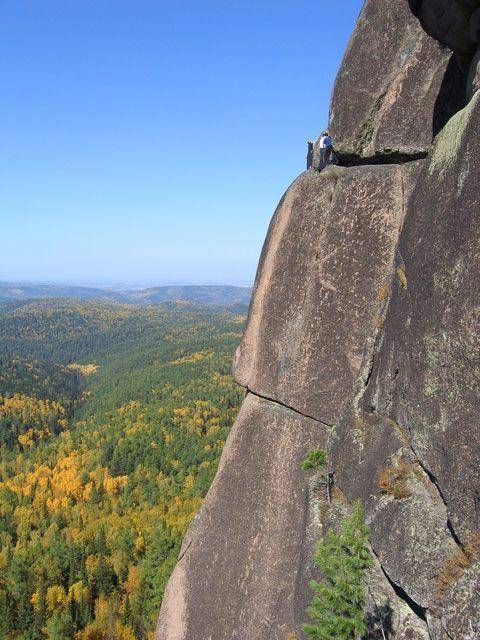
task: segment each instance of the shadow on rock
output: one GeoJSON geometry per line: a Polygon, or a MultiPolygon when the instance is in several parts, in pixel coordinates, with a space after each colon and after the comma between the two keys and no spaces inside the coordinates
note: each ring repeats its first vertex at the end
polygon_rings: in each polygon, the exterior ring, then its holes
{"type": "Polygon", "coordinates": [[[446,69],[442,84],[435,103],[433,114],[432,129],[434,138],[443,128],[453,115],[463,108],[464,108],[467,102],[467,75],[464,67],[456,56],[452,56],[446,69]]]}
{"type": "Polygon", "coordinates": [[[391,636],[393,628],[393,613],[392,608],[389,602],[379,607],[377,607],[375,613],[369,613],[366,618],[366,631],[361,640],[388,640],[391,636]]]}

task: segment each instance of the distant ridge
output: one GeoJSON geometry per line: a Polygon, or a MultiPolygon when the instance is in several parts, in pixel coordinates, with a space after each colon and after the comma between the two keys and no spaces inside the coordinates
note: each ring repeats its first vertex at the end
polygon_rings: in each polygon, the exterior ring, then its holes
{"type": "Polygon", "coordinates": [[[74,298],[84,300],[98,299],[138,305],[153,304],[172,302],[185,302],[209,304],[222,306],[245,305],[249,303],[253,288],[249,287],[222,285],[196,285],[151,287],[143,289],[124,291],[118,291],[111,289],[75,286],[24,284],[0,282],[0,302],[12,302],[43,298],[74,298]]]}

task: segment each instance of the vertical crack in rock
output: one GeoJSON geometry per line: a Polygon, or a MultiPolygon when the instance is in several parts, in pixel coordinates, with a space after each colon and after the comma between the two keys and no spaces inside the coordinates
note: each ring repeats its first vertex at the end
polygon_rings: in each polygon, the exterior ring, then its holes
{"type": "MultiPolygon", "coordinates": [[[[374,328],[374,331],[366,346],[366,354],[364,357],[364,364],[357,383],[358,391],[354,395],[353,406],[357,409],[362,398],[366,392],[371,379],[374,368],[376,355],[378,351],[379,344],[383,335],[383,324],[374,328]]],[[[398,235],[392,253],[391,268],[387,286],[389,291],[384,300],[381,300],[378,307],[378,318],[385,318],[389,307],[392,295],[392,285],[395,275],[395,257],[398,252],[401,230],[405,220],[406,210],[405,181],[403,164],[398,164],[400,214],[398,235]]]]}
{"type": "MultiPolygon", "coordinates": [[[[408,607],[415,617],[424,623],[432,640],[437,640],[431,636],[430,629],[428,623],[427,609],[413,599],[405,590],[402,586],[392,579],[382,562],[379,555],[376,550],[371,541],[370,540],[369,547],[371,552],[375,557],[382,573],[393,590],[398,599],[408,607]]],[[[351,506],[352,503],[344,492],[341,487],[337,486],[337,489],[342,496],[342,499],[346,501],[351,506]]]]}

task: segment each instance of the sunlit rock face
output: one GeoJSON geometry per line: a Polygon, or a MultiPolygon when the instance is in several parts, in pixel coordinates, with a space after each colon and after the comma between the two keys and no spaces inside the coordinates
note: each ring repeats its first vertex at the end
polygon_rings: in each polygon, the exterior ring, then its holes
{"type": "Polygon", "coordinates": [[[309,449],[326,444],[327,431],[324,426],[276,404],[249,394],[244,402],[236,423],[226,443],[216,478],[199,513],[185,538],[179,562],[169,582],[156,635],[162,640],[247,638],[251,640],[266,638],[285,639],[294,631],[298,614],[302,615],[309,600],[308,581],[314,574],[312,557],[317,530],[314,522],[307,475],[299,468],[309,449]]]}
{"type": "MultiPolygon", "coordinates": [[[[393,432],[402,436],[414,467],[408,482],[413,486],[431,485],[431,500],[435,500],[438,523],[427,537],[424,532],[431,523],[426,500],[423,508],[401,517],[408,531],[399,542],[411,551],[416,574],[399,580],[411,597],[425,605],[436,623],[452,638],[468,638],[474,621],[478,619],[480,600],[474,589],[478,582],[478,569],[470,568],[463,578],[463,571],[443,590],[442,585],[444,567],[463,549],[477,547],[480,521],[480,481],[478,471],[480,456],[480,418],[478,413],[480,381],[480,343],[479,324],[480,294],[477,284],[480,274],[480,161],[475,139],[480,125],[480,95],[478,91],[467,106],[450,120],[438,136],[433,149],[421,172],[406,211],[405,224],[397,250],[405,277],[405,286],[396,278],[392,284],[392,296],[369,387],[362,401],[365,413],[389,419],[393,432]],[[449,537],[456,547],[448,553],[440,535],[449,537]],[[452,597],[456,603],[456,609],[446,605],[452,597]]],[[[385,519],[378,531],[380,555],[385,547],[385,519]]],[[[471,554],[472,568],[478,559],[478,549],[471,554]]],[[[395,560],[395,565],[401,567],[403,552],[395,560]]],[[[339,455],[343,445],[338,437],[336,448],[339,455]]],[[[387,546],[394,550],[391,536],[387,546]]],[[[399,525],[391,527],[398,535],[399,525]]]]}
{"type": "Polygon", "coordinates": [[[163,601],[156,637],[160,640],[304,640],[305,609],[310,598],[308,579],[317,575],[313,559],[315,540],[340,522],[355,499],[362,503],[370,529],[373,566],[365,580],[367,639],[382,638],[377,616],[382,611],[390,640],[475,640],[480,637],[480,417],[480,288],[480,156],[477,149],[480,114],[476,25],[478,2],[411,1],[415,16],[409,10],[407,0],[367,0],[345,54],[332,99],[331,128],[343,164],[318,173],[318,143],[311,152],[311,167],[287,189],[273,217],[261,257],[246,329],[234,361],[234,376],[249,392],[225,447],[218,473],[204,504],[190,528],[163,601]],[[311,448],[326,448],[332,485],[328,491],[319,474],[308,476],[298,467],[311,448]]]}
{"type": "Polygon", "coordinates": [[[367,0],[349,43],[335,83],[331,104],[330,130],[337,152],[348,158],[362,157],[397,160],[407,156],[421,156],[429,151],[435,135],[454,112],[464,104],[465,86],[463,77],[458,72],[458,64],[452,53],[426,34],[410,11],[407,0],[367,0]]]}
{"type": "Polygon", "coordinates": [[[478,395],[480,387],[480,340],[479,329],[480,290],[477,285],[480,275],[480,159],[475,138],[480,126],[480,93],[477,92],[466,108],[454,116],[440,134],[419,178],[407,211],[405,225],[398,249],[403,261],[407,287],[403,288],[395,282],[382,345],[374,372],[378,380],[372,387],[370,404],[382,413],[387,407],[408,436],[423,465],[433,477],[447,505],[449,518],[459,538],[464,542],[479,529],[480,480],[478,470],[480,455],[480,419],[478,411],[478,395]]]}
{"type": "Polygon", "coordinates": [[[399,230],[403,220],[404,200],[409,168],[392,165],[329,168],[320,173],[312,171],[303,174],[287,191],[273,218],[261,258],[246,330],[235,357],[234,374],[238,382],[260,396],[270,398],[329,425],[337,421],[357,379],[361,376],[365,353],[369,350],[385,300],[382,293],[390,278],[399,230]]]}

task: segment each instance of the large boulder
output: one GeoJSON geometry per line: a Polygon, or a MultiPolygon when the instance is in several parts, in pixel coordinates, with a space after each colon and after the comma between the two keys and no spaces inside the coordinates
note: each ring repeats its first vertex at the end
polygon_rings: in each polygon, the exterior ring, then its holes
{"type": "Polygon", "coordinates": [[[423,28],[434,38],[452,49],[465,58],[471,57],[480,42],[480,0],[409,0],[409,4],[414,14],[418,17],[423,28]]]}
{"type": "Polygon", "coordinates": [[[287,191],[272,220],[260,261],[247,325],[242,342],[235,355],[234,374],[238,382],[258,395],[269,398],[328,424],[334,424],[339,418],[357,379],[368,375],[370,353],[379,328],[392,268],[395,247],[404,212],[404,202],[418,162],[403,166],[366,166],[351,168],[328,168],[319,174],[312,171],[303,174],[287,191]]]}
{"type": "Polygon", "coordinates": [[[464,104],[465,90],[465,77],[449,51],[442,47],[425,33],[409,10],[407,0],[367,0],[364,6],[348,46],[336,80],[331,102],[330,130],[337,151],[345,157],[370,157],[398,159],[403,156],[420,156],[430,149],[434,136],[453,113],[464,104]]]}
{"type": "Polygon", "coordinates": [[[327,434],[323,425],[271,402],[248,395],[225,446],[218,472],[204,504],[185,538],[180,560],[169,582],[163,603],[156,636],[159,640],[284,640],[300,632],[300,624],[306,620],[305,610],[311,597],[307,582],[313,575],[313,545],[318,533],[311,531],[308,477],[299,467],[309,449],[324,446],[327,434]]]}

